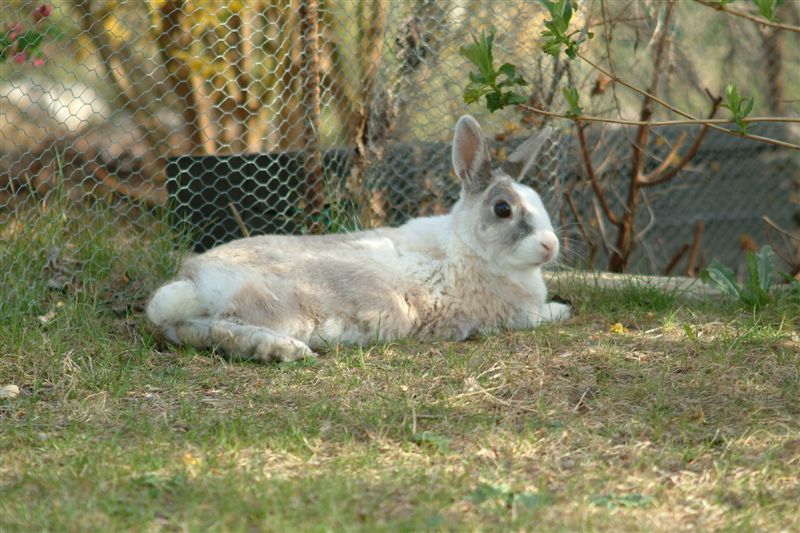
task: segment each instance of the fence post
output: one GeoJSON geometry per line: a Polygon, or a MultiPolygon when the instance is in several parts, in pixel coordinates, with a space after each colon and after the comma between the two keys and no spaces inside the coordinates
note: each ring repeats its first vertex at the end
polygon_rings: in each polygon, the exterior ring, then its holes
{"type": "Polygon", "coordinates": [[[301,0],[299,6],[299,15],[302,65],[301,69],[303,97],[303,168],[306,186],[305,193],[307,228],[311,233],[320,233],[323,228],[321,217],[324,200],[323,165],[319,141],[320,90],[318,32],[318,11],[317,0],[301,0]]]}

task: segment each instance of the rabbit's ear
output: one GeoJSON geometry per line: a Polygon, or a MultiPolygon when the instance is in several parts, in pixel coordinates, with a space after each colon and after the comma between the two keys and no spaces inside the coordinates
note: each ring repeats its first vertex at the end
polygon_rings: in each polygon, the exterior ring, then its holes
{"type": "Polygon", "coordinates": [[[516,181],[519,181],[527,172],[534,163],[542,147],[552,134],[553,130],[551,126],[546,126],[525,141],[512,152],[501,166],[501,170],[507,174],[516,181]]]}
{"type": "Polygon", "coordinates": [[[488,151],[478,122],[471,115],[464,115],[459,120],[455,128],[452,152],[453,167],[456,174],[460,179],[466,194],[476,194],[487,188],[491,182],[492,178],[488,151]]]}

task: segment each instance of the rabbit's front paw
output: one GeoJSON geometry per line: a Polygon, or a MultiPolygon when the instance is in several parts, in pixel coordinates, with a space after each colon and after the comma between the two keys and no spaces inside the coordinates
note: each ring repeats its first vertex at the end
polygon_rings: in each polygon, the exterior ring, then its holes
{"type": "Polygon", "coordinates": [[[291,337],[285,336],[275,336],[269,335],[257,345],[254,354],[255,358],[265,362],[290,362],[305,358],[315,358],[319,355],[310,349],[305,343],[291,337]]]}

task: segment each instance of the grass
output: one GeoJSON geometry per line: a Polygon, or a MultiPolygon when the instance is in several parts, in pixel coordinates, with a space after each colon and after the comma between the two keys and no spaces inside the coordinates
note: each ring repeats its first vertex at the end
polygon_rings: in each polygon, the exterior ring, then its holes
{"type": "Polygon", "coordinates": [[[0,527],[3,531],[220,530],[314,531],[521,530],[800,530],[800,345],[797,304],[782,300],[755,314],[721,302],[691,300],[679,293],[633,284],[616,291],[567,282],[561,292],[575,303],[576,318],[565,324],[453,343],[420,344],[412,341],[364,348],[334,347],[318,360],[276,365],[230,362],[212,353],[158,344],[141,314],[141,301],[174,269],[176,257],[164,243],[166,230],[147,235],[119,228],[102,208],[83,212],[95,222],[89,239],[64,206],[38,210],[27,224],[0,228],[6,241],[0,322],[0,385],[14,383],[23,390],[19,397],[0,401],[0,527]],[[48,290],[47,251],[58,248],[60,269],[71,280],[59,291],[48,290]]]}

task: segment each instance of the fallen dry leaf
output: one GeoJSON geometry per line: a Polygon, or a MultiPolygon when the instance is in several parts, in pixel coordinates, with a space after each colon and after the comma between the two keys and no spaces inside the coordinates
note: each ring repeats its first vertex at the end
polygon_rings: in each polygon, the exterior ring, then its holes
{"type": "Polygon", "coordinates": [[[627,328],[622,324],[618,322],[614,324],[609,328],[609,332],[617,334],[623,334],[629,332],[628,328],[627,328]]]}
{"type": "Polygon", "coordinates": [[[12,399],[18,397],[20,393],[20,388],[16,385],[12,384],[8,384],[0,388],[0,399],[12,399]]]}

